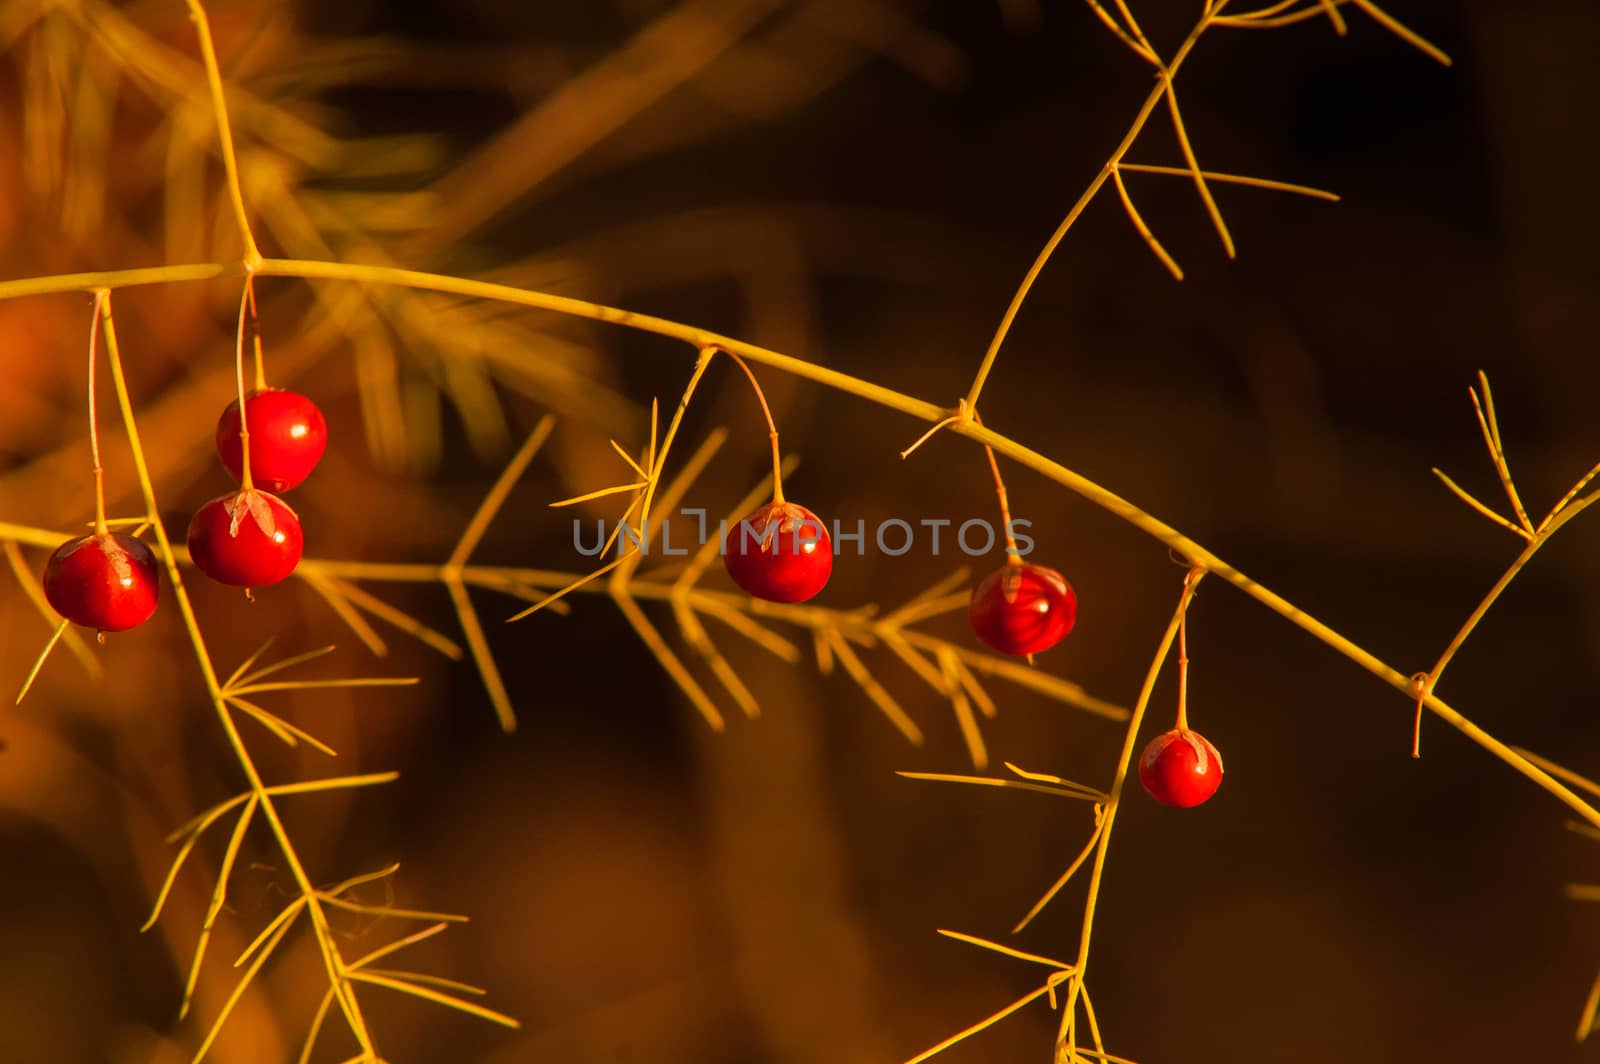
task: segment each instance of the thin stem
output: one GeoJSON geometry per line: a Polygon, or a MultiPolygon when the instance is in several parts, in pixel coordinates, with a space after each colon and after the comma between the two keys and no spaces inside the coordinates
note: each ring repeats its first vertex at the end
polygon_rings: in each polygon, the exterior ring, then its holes
{"type": "Polygon", "coordinates": [[[1092,12],[1112,34],[1139,57],[1153,64],[1160,62],[1156,56],[1148,50],[1148,46],[1135,41],[1128,33],[1105,9],[1097,0],[1085,0],[1092,12]]]}
{"type": "Polygon", "coordinates": [[[1486,374],[1480,371],[1478,377],[1483,399],[1481,403],[1477,391],[1469,389],[1471,400],[1493,463],[1518,522],[1527,535],[1532,536],[1536,532],[1526,512],[1517,490],[1505,456],[1489,383],[1486,374]]]}
{"type": "Polygon", "coordinates": [[[769,431],[773,472],[773,497],[775,503],[782,504],[785,500],[782,484],[782,465],[778,431],[762,388],[750,367],[738,354],[730,350],[721,349],[723,353],[733,360],[746,375],[759,403],[769,431]]]}
{"type": "Polygon", "coordinates": [[[101,307],[109,294],[107,290],[101,289],[95,293],[92,315],[88,357],[87,389],[89,432],[95,487],[95,531],[97,536],[106,536],[109,531],[106,518],[103,468],[100,451],[97,422],[97,391],[96,358],[101,307]]]}
{"type": "Polygon", "coordinates": [[[1429,673],[1418,673],[1412,677],[1417,696],[1413,724],[1413,739],[1411,753],[1413,759],[1420,759],[1420,736],[1426,696],[1429,690],[1429,673]]]}
{"type": "Polygon", "coordinates": [[[1176,74],[1217,12],[1214,8],[1205,12],[1175,53],[1171,62],[1165,65],[1164,74],[1142,104],[1127,132],[1106,163],[1073,205],[1036,257],[1014,294],[991,341],[965,398],[968,407],[975,410],[980,396],[1004,342],[1024,301],[1058,246],[1083,212],[1096,196],[1141,134],[1156,107],[1166,95],[1169,82],[1176,74]]]}
{"type": "Polygon", "coordinates": [[[254,237],[244,199],[223,82],[207,16],[199,0],[186,0],[190,15],[195,24],[202,62],[205,70],[213,110],[218,129],[219,143],[226,175],[229,194],[244,247],[243,259],[247,268],[262,259],[254,237]]]}
{"type": "Polygon", "coordinates": [[[936,422],[911,444],[898,454],[903,461],[916,451],[941,430],[968,418],[964,399],[958,405],[958,413],[948,416],[936,422]]]}
{"type": "MultiPolygon", "coordinates": [[[[1231,259],[1235,257],[1236,251],[1232,237],[1210,190],[1208,182],[1196,156],[1178,105],[1171,72],[1163,67],[1161,78],[1176,137],[1203,204],[1217,232],[1227,256],[1231,259]]],[[[1215,7],[1222,7],[1220,1],[1215,7]]]]}
{"type": "MultiPolygon", "coordinates": [[[[1021,554],[1015,539],[1007,491],[994,450],[990,445],[984,445],[985,454],[995,483],[998,504],[1002,521],[1003,533],[1005,539],[1008,565],[1022,565],[1021,554]]],[[[974,412],[973,419],[981,424],[974,412]]]]}
{"type": "MultiPolygon", "coordinates": [[[[681,340],[701,348],[711,346],[929,423],[947,419],[950,410],[898,391],[779,352],[671,320],[586,301],[494,283],[381,266],[308,260],[266,259],[253,271],[257,274],[405,286],[509,303],[611,324],[681,340]]],[[[993,448],[996,453],[1040,474],[1116,516],[1234,586],[1411,699],[1416,695],[1410,674],[1400,672],[1329,626],[1238,570],[1206,548],[1110,490],[1014,440],[967,418],[951,424],[951,431],[993,448]]],[[[0,282],[0,299],[38,293],[110,288],[237,275],[245,271],[239,264],[196,264],[152,270],[120,271],[0,282]]],[[[1563,785],[1430,692],[1424,699],[1426,707],[1480,746],[1568,806],[1590,824],[1600,827],[1600,813],[1563,785]]]]}
{"type": "MultiPolygon", "coordinates": [[[[1257,177],[1206,170],[1202,173],[1208,182],[1232,184],[1301,195],[1330,202],[1339,202],[1341,198],[1337,194],[1318,188],[1257,177]]],[[[1193,173],[1189,168],[1124,162],[1118,164],[1117,170],[1122,171],[1187,177],[1192,178],[1193,173]]]]}
{"type": "Polygon", "coordinates": [[[253,490],[253,480],[250,456],[250,446],[246,407],[244,340],[247,310],[253,303],[253,275],[247,273],[240,303],[236,336],[236,385],[239,416],[239,428],[242,470],[241,477],[241,491],[253,490]]]}
{"type": "Polygon", "coordinates": [[[1551,523],[1565,508],[1600,472],[1600,464],[1596,464],[1568,490],[1539,524],[1536,532],[1541,533],[1545,531],[1551,523]]]}
{"type": "Polygon", "coordinates": [[[55,647],[67,631],[71,622],[64,618],[57,623],[45,645],[26,677],[15,699],[15,704],[20,704],[26,696],[55,647]]]}
{"type": "Polygon", "coordinates": [[[1134,204],[1121,175],[1122,166],[1113,167],[1112,175],[1116,191],[1135,230],[1145,241],[1151,250],[1168,270],[1175,280],[1181,281],[1185,278],[1182,269],[1149,227],[1134,204]]]}
{"type": "Polygon", "coordinates": [[[1540,532],[1533,537],[1482,599],[1450,641],[1432,669],[1426,675],[1422,690],[1430,694],[1438,683],[1444,671],[1465,642],[1500,596],[1540,549],[1563,525],[1600,499],[1600,491],[1584,497],[1563,510],[1540,532]]]}
{"type": "Polygon", "coordinates": [[[1341,37],[1347,35],[1347,25],[1334,0],[1319,0],[1320,5],[1325,12],[1336,34],[1341,37]]]}
{"type": "Polygon", "coordinates": [[[1054,983],[1048,983],[1018,999],[997,1012],[951,1036],[925,1051],[907,1060],[904,1064],[921,1064],[968,1038],[994,1025],[1052,991],[1054,983]]]}
{"type": "Polygon", "coordinates": [[[122,270],[102,271],[23,278],[0,282],[0,300],[73,291],[91,293],[100,288],[117,289],[148,285],[192,282],[239,275],[245,272],[242,262],[184,264],[122,270]]]}
{"type": "Polygon", "coordinates": [[[1381,26],[1446,67],[1453,65],[1453,61],[1448,55],[1390,15],[1370,0],[1350,0],[1353,4],[1381,26]]]}
{"type": "Polygon", "coordinates": [[[1112,0],[1126,24],[1131,34],[1141,47],[1144,53],[1153,63],[1160,64],[1154,50],[1125,0],[1112,0]]]}
{"type": "Polygon", "coordinates": [[[247,275],[246,296],[248,300],[254,363],[254,387],[256,391],[264,391],[268,388],[264,366],[264,358],[258,310],[253,280],[253,276],[247,275]]]}
{"type": "Polygon", "coordinates": [[[1089,958],[1094,921],[1112,835],[1143,719],[1161,669],[1176,637],[1182,630],[1185,614],[1198,586],[1206,574],[1205,568],[1196,566],[1185,580],[1178,604],[1157,648],[1138,698],[1133,707],[1099,830],[1099,840],[1092,868],[1084,911],[1078,956],[1074,966],[1077,974],[1064,1012],[1060,1038],[1069,1036],[1075,1016],[1076,1002],[1089,958]]]}
{"type": "Polygon", "coordinates": [[[1187,686],[1189,662],[1186,634],[1187,626],[1187,609],[1180,614],[1178,640],[1179,647],[1178,662],[1178,695],[1176,727],[1180,730],[1188,730],[1187,705],[1187,686]]]}
{"type": "MultiPolygon", "coordinates": [[[[980,425],[957,426],[953,431],[982,443],[990,443],[997,452],[1080,494],[1151,535],[1185,558],[1228,582],[1411,699],[1416,693],[1409,674],[1401,673],[1354,642],[1238,570],[1207,549],[1113,493],[1044,456],[980,425]]],[[[1558,799],[1590,823],[1600,827],[1600,813],[1566,787],[1430,692],[1424,701],[1430,710],[1477,744],[1558,799]]]]}
{"type": "Polygon", "coordinates": [[[1055,897],[1087,860],[1098,844],[1101,828],[1097,824],[1079,855],[1044,893],[1012,929],[1012,934],[1020,934],[1031,922],[1055,897]]]}
{"type": "Polygon", "coordinates": [[[1460,499],[1475,511],[1516,535],[1525,540],[1532,540],[1534,533],[1523,527],[1506,519],[1461,487],[1441,470],[1435,468],[1431,470],[1436,477],[1460,499]]]}
{"type": "Polygon", "coordinates": [[[333,993],[345,1015],[353,1035],[364,1054],[377,1055],[356,998],[345,978],[346,968],[310,878],[279,815],[270,789],[266,786],[226,704],[225,697],[182,578],[177,557],[161,517],[147,460],[142,446],[119,353],[110,296],[101,303],[101,314],[115,390],[146,510],[172,590],[218,722],[290,872],[306,902],[307,910],[333,993]]]}
{"type": "MultiPolygon", "coordinates": [[[[1225,16],[1229,19],[1241,21],[1251,21],[1269,18],[1280,14],[1295,6],[1300,0],[1279,0],[1269,6],[1257,9],[1233,16],[1225,16]]],[[[1305,12],[1307,17],[1315,17],[1319,12],[1309,10],[1305,12]]],[[[1345,2],[1345,0],[1335,0],[1335,2],[1345,2]]]]}
{"type": "MultiPolygon", "coordinates": [[[[700,350],[693,370],[658,449],[654,445],[654,417],[652,421],[652,448],[649,483],[644,491],[640,506],[641,529],[647,533],[650,512],[667,458],[690,402],[717,349],[722,348],[727,354],[726,348],[716,343],[698,345],[700,350]]],[[[629,568],[630,572],[642,558],[643,552],[637,551],[629,568]]],[[[775,485],[775,495],[782,498],[775,485]]]]}

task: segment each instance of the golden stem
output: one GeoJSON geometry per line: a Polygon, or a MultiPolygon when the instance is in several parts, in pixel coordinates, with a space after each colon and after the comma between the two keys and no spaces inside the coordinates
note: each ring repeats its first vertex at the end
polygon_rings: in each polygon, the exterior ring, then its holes
{"type": "Polygon", "coordinates": [[[250,457],[249,433],[247,421],[244,362],[244,340],[247,310],[253,302],[253,276],[247,273],[239,310],[236,338],[236,387],[239,412],[239,429],[241,453],[241,491],[248,491],[253,489],[253,478],[250,457]]]}
{"type": "Polygon", "coordinates": [[[1076,1004],[1089,956],[1095,915],[1111,839],[1122,795],[1136,747],[1139,731],[1159,674],[1175,639],[1182,629],[1184,617],[1197,587],[1206,574],[1204,568],[1196,567],[1185,580],[1178,604],[1158,646],[1131,715],[1099,829],[1099,839],[1091,872],[1084,911],[1078,956],[1075,965],[1076,973],[1063,1015],[1059,1040],[1070,1036],[1076,1012],[1076,1004]]]}
{"type": "Polygon", "coordinates": [[[785,501],[782,485],[782,465],[778,432],[764,392],[749,365],[736,353],[724,350],[724,353],[737,364],[747,377],[759,403],[769,431],[773,472],[773,497],[775,503],[781,504],[785,501]]]}
{"type": "Polygon", "coordinates": [[[162,519],[134,414],[117,343],[110,295],[101,303],[101,315],[115,391],[150,526],[155,537],[182,620],[218,720],[229,745],[290,872],[304,899],[330,984],[363,1053],[376,1054],[357,1001],[346,980],[346,968],[312,882],[279,815],[276,806],[231,715],[180,572],[176,555],[162,519]]]}
{"type": "Polygon", "coordinates": [[[1469,636],[1504,591],[1550,537],[1567,522],[1600,498],[1600,491],[1581,499],[1576,503],[1564,509],[1535,535],[1491,588],[1455,634],[1430,672],[1426,674],[1423,690],[1431,692],[1437,684],[1443,672],[1469,636]]]}
{"type": "MultiPolygon", "coordinates": [[[[949,410],[898,391],[753,344],[677,322],[578,299],[486,282],[388,267],[305,260],[264,259],[254,271],[258,274],[405,286],[515,304],[622,326],[684,341],[699,348],[714,347],[932,424],[949,416],[949,410]]],[[[1412,679],[1238,570],[1195,541],[1106,488],[1010,438],[969,419],[959,419],[950,429],[1069,489],[1166,545],[1170,549],[1228,582],[1411,699],[1417,697],[1412,679]]],[[[0,282],[0,299],[35,293],[118,287],[235,275],[245,272],[242,264],[198,264],[147,270],[111,272],[0,282]]],[[[1600,828],[1600,814],[1565,786],[1476,725],[1431,692],[1423,702],[1436,715],[1572,809],[1587,822],[1600,828]]]]}
{"type": "Polygon", "coordinates": [[[97,419],[96,357],[101,308],[110,293],[103,289],[96,291],[92,313],[88,355],[87,388],[87,399],[90,441],[95,492],[95,531],[98,536],[106,536],[109,531],[106,518],[103,467],[99,443],[97,419]]]}
{"type": "Polygon", "coordinates": [[[207,16],[199,0],[187,0],[191,18],[194,22],[216,122],[229,194],[244,247],[243,259],[247,268],[262,259],[253,235],[244,199],[223,83],[207,16]]]}
{"type": "Polygon", "coordinates": [[[1175,53],[1172,61],[1164,66],[1164,73],[1141,106],[1128,130],[1105,164],[1073,205],[1036,257],[1014,294],[989,345],[966,396],[967,408],[974,410],[1003,344],[1023,303],[1054,252],[1082,213],[1099,192],[1143,131],[1151,115],[1168,91],[1168,82],[1174,77],[1218,11],[1207,10],[1175,53]]]}
{"type": "Polygon", "coordinates": [[[1006,545],[1007,565],[1022,565],[1021,555],[1014,534],[1007,490],[993,448],[985,444],[984,448],[989,466],[996,486],[996,493],[1006,545]]]}

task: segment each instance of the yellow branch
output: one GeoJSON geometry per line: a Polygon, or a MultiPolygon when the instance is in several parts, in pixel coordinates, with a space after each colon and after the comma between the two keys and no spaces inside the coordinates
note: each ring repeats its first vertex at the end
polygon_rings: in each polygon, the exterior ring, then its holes
{"type": "Polygon", "coordinates": [[[1167,94],[1169,85],[1201,36],[1216,15],[1216,11],[1207,11],[1197,23],[1175,53],[1172,61],[1164,66],[1162,75],[1141,106],[1128,130],[1106,163],[1073,205],[1036,257],[1014,294],[986,351],[965,399],[966,410],[975,411],[980,396],[1003,344],[1023,303],[1054,252],[1082,213],[1093,200],[1140,136],[1155,108],[1167,94]]]}
{"type": "Polygon", "coordinates": [[[177,557],[164,525],[140,438],[120,355],[109,297],[101,303],[102,320],[115,392],[149,520],[180,613],[218,721],[250,789],[251,796],[264,817],[306,905],[333,992],[363,1053],[376,1054],[355,996],[346,983],[345,966],[327,919],[316,897],[316,891],[250,753],[232,718],[179,569],[177,557]]]}
{"type": "MultiPolygon", "coordinates": [[[[399,285],[515,304],[639,330],[685,342],[702,350],[710,345],[926,422],[936,422],[950,415],[948,410],[898,391],[763,347],[678,322],[579,299],[481,281],[388,267],[303,260],[265,259],[256,268],[257,274],[372,284],[399,285]]],[[[952,425],[951,431],[993,448],[995,452],[1058,483],[1151,536],[1191,562],[1206,568],[1415,701],[1416,690],[1412,679],[1221,559],[1198,543],[1104,487],[991,428],[967,420],[952,425]]],[[[0,282],[0,299],[41,292],[120,287],[243,273],[243,265],[205,264],[0,282]]],[[[1430,692],[1423,703],[1441,719],[1567,805],[1586,821],[1600,828],[1600,812],[1430,692]]],[[[414,579],[435,580],[438,569],[414,579]]]]}
{"type": "Polygon", "coordinates": [[[1168,655],[1196,589],[1207,573],[1198,568],[1186,579],[1178,604],[1158,646],[1132,713],[1098,830],[1098,836],[1084,910],[1078,956],[1074,966],[1076,972],[1061,1021],[1058,1044],[1072,1037],[1078,996],[1089,958],[1094,919],[1111,839],[1124,788],[1135,751],[1140,727],[1161,669],[1168,655]]]}
{"type": "Polygon", "coordinates": [[[244,247],[243,259],[247,267],[259,261],[261,256],[255,241],[244,199],[223,83],[207,16],[199,0],[187,0],[191,18],[195,25],[214,115],[218,128],[218,138],[225,169],[229,194],[244,247]]]}

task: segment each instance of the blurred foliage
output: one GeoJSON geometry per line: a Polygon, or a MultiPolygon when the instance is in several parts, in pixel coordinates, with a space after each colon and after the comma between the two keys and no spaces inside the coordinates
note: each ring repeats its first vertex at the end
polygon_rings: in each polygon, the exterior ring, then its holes
{"type": "MultiPolygon", "coordinates": [[[[960,394],[1028,258],[1121,133],[1147,78],[1082,6],[841,0],[621,0],[590,4],[287,7],[249,2],[211,8],[246,192],[274,252],[456,272],[664,313],[933,397],[960,394]]],[[[1184,182],[1152,177],[1133,192],[1187,276],[1175,287],[1107,198],[1086,213],[1021,314],[985,400],[985,418],[1149,507],[1393,660],[1427,666],[1509,559],[1505,543],[1426,476],[1440,466],[1480,499],[1499,491],[1457,398],[1481,368],[1496,381],[1506,443],[1531,498],[1559,497],[1595,454],[1592,219],[1583,213],[1600,15],[1574,0],[1405,12],[1461,64],[1445,73],[1353,13],[1343,40],[1321,19],[1272,35],[1210,38],[1185,74],[1185,119],[1209,166],[1331,187],[1340,207],[1218,188],[1241,258],[1224,264],[1184,182]]],[[[297,697],[281,718],[340,750],[340,774],[401,770],[389,788],[324,795],[285,814],[319,885],[400,861],[401,873],[352,888],[371,906],[459,908],[475,922],[417,949],[430,971],[489,985],[520,1033],[367,994],[373,1024],[396,1061],[900,1061],[1039,984],[1031,972],[931,934],[952,925],[998,941],[1083,844],[1088,807],[906,782],[891,769],[945,773],[971,758],[970,740],[916,670],[883,665],[884,693],[924,725],[920,750],[870,712],[850,670],[773,669],[768,649],[732,640],[719,653],[757,686],[763,716],[712,735],[616,612],[574,595],[570,613],[486,632],[522,729],[502,735],[474,670],[383,641],[424,683],[374,700],[338,686],[297,697]]],[[[1593,859],[1543,796],[1440,727],[1410,762],[1408,706],[1215,581],[1192,614],[1193,711],[1228,754],[1228,787],[1199,815],[1129,802],[1098,924],[1096,1007],[1119,1052],[1142,1061],[1581,1058],[1570,1037],[1600,942],[1592,911],[1558,895],[1593,859]]],[[[261,326],[274,380],[318,395],[340,443],[296,500],[321,558],[436,566],[543,413],[561,418],[476,549],[484,567],[569,557],[570,527],[546,503],[616,480],[610,437],[641,450],[651,396],[676,396],[686,368],[648,339],[411,289],[315,287],[264,279],[261,326]]],[[[202,839],[153,936],[135,935],[166,872],[168,831],[238,788],[169,610],[136,635],[56,659],[26,704],[0,723],[0,852],[8,857],[0,1059],[31,1062],[188,1060],[207,1025],[173,1023],[227,836],[202,839]]],[[[214,259],[237,253],[191,22],[179,3],[16,0],[0,8],[10,72],[0,106],[0,266],[8,277],[214,259]]],[[[1594,776],[1600,585],[1591,524],[1579,523],[1510,589],[1450,674],[1480,724],[1594,776]]],[[[92,500],[81,403],[86,299],[54,296],[0,302],[0,516],[38,526],[76,528],[92,500]]],[[[175,514],[217,492],[210,423],[231,394],[234,280],[119,294],[118,319],[153,475],[175,514]]],[[[1013,477],[1012,502],[1085,602],[1081,627],[1044,667],[1116,702],[1133,702],[1178,574],[1147,541],[1034,477],[1013,477]]],[[[772,374],[767,388],[809,499],[849,516],[986,516],[992,498],[980,454],[940,438],[909,464],[894,457],[918,427],[772,374]]],[[[343,642],[313,679],[374,671],[318,588],[295,583],[247,608],[221,588],[192,588],[218,662],[343,642]]],[[[313,945],[288,938],[215,1047],[216,1061],[291,1061],[325,984],[313,945]]],[[[1010,687],[984,737],[990,757],[1086,779],[1112,761],[1119,730],[1010,687]]],[[[271,848],[243,846],[195,1002],[211,1018],[238,976],[227,965],[290,898],[271,848]]],[[[731,435],[699,472],[697,492],[730,506],[764,468],[763,431],[737,378],[709,378],[685,438],[731,435]]],[[[844,658],[859,603],[912,601],[953,567],[918,554],[842,564],[828,595],[844,658]]],[[[28,546],[3,597],[3,675],[21,677],[49,630],[25,592],[44,555],[28,546]]],[[[942,1059],[1039,1060],[1057,1019],[1040,1006],[942,1059]]],[[[449,594],[402,582],[381,599],[456,650],[449,594]]],[[[333,926],[354,957],[412,928],[353,910],[333,926]]],[[[260,754],[275,779],[328,776],[325,756],[303,746],[260,754]]],[[[1076,920],[1046,912],[1020,948],[1068,954],[1076,920]]],[[[114,509],[136,510],[136,482],[120,441],[106,456],[114,509]]],[[[1142,29],[1168,51],[1192,14],[1152,9],[1142,29]]],[[[963,644],[960,618],[933,618],[929,637],[963,644]]]]}

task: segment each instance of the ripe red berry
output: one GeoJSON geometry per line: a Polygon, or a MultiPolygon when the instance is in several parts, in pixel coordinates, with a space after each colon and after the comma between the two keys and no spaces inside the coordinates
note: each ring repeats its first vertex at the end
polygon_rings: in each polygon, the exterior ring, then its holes
{"type": "Polygon", "coordinates": [[[158,564],[153,552],[138,539],[122,532],[79,537],[60,546],[51,556],[43,574],[43,588],[48,603],[68,621],[100,631],[121,632],[146,622],[156,609],[159,591],[158,564]]]}
{"type": "Polygon", "coordinates": [[[1056,571],[1037,565],[1008,563],[982,581],[974,590],[968,611],[973,630],[983,642],[1000,652],[1020,656],[1041,652],[1061,641],[1072,630],[1077,614],[1077,598],[1070,584],[1056,571]]]}
{"type": "Polygon", "coordinates": [[[833,561],[831,540],[821,520],[805,507],[785,502],[773,502],[756,510],[727,533],[724,555],[725,566],[736,585],[752,595],[770,601],[792,603],[807,601],[823,589],[830,578],[833,561]]]}
{"type": "Polygon", "coordinates": [[[303,534],[298,515],[278,498],[265,492],[251,490],[232,493],[213,499],[199,509],[189,525],[187,539],[190,556],[199,569],[218,583],[249,588],[276,584],[290,575],[300,560],[303,548],[303,534]]]}
{"type": "MultiPolygon", "coordinates": [[[[276,389],[252,391],[246,397],[246,415],[250,438],[251,473],[254,486],[270,492],[284,492],[300,484],[312,471],[324,453],[327,440],[327,426],[321,411],[309,398],[291,391],[276,389]]],[[[239,403],[235,401],[226,408],[219,419],[216,432],[217,449],[224,465],[236,480],[241,480],[243,467],[240,428],[239,403]]]]}
{"type": "Polygon", "coordinates": [[[1218,790],[1223,774],[1223,762],[1216,748],[1199,733],[1181,727],[1159,735],[1148,744],[1140,758],[1139,773],[1143,786],[1152,797],[1167,805],[1182,808],[1193,807],[1206,801],[1218,790]]]}

